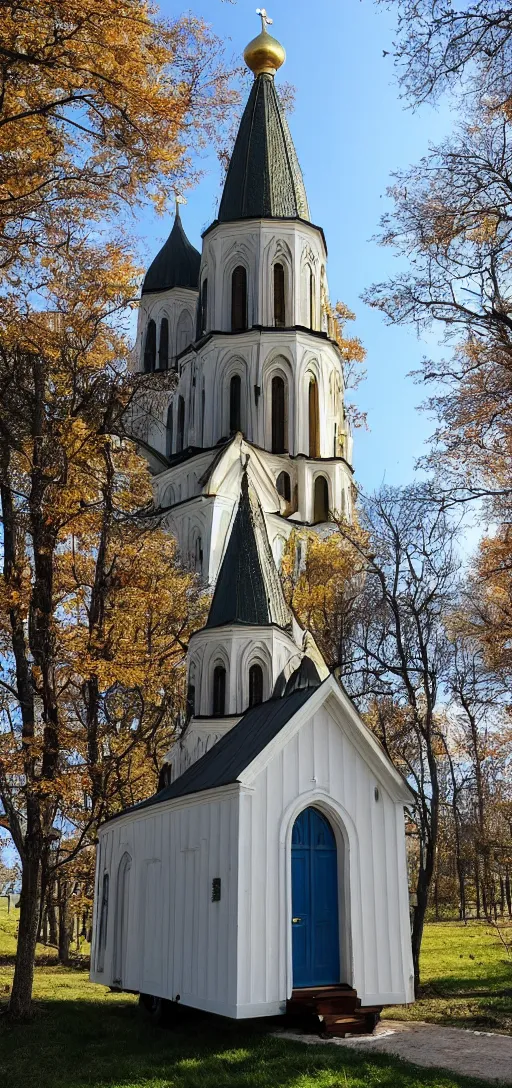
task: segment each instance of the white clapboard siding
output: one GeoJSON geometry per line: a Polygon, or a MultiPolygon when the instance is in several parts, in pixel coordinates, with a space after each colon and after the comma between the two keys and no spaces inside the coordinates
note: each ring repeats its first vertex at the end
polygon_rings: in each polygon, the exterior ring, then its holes
{"type": "Polygon", "coordinates": [[[311,804],[321,809],[332,823],[338,850],[341,980],[354,986],[364,1004],[403,1003],[413,999],[405,848],[404,805],[409,793],[375,743],[355,717],[355,711],[332,681],[317,692],[232,786],[168,802],[115,819],[100,831],[97,866],[92,978],[98,982],[180,1001],[185,1004],[236,1017],[271,1015],[284,1011],[293,986],[291,918],[291,832],[298,813],[311,804]],[[99,905],[104,871],[110,874],[109,916],[103,972],[98,970],[99,905]],[[130,902],[119,904],[122,865],[131,858],[125,882],[130,902]],[[221,902],[211,902],[212,880],[221,878],[221,902]],[[125,932],[126,948],[120,947],[125,932]]]}
{"type": "Polygon", "coordinates": [[[396,801],[357,749],[350,735],[324,705],[286,743],[242,794],[240,804],[238,967],[238,1015],[257,1015],[259,1011],[278,1011],[292,992],[291,939],[291,828],[299,811],[311,804],[321,808],[332,823],[338,845],[340,940],[343,980],[355,987],[364,1004],[412,1001],[403,804],[396,801]]]}
{"type": "Polygon", "coordinates": [[[188,800],[169,803],[121,817],[100,830],[97,860],[96,908],[91,977],[96,982],[173,999],[179,996],[182,1003],[235,1015],[236,997],[236,953],[238,805],[237,787],[231,790],[203,795],[194,804],[188,800]],[[109,873],[110,885],[106,951],[103,972],[96,968],[101,890],[104,871],[109,873]],[[126,853],[132,858],[128,883],[129,902],[122,907],[117,901],[119,864],[126,853]],[[127,935],[123,957],[123,978],[114,978],[117,961],[115,953],[120,914],[123,908],[127,935]],[[212,903],[212,880],[221,879],[221,901],[212,903]]]}

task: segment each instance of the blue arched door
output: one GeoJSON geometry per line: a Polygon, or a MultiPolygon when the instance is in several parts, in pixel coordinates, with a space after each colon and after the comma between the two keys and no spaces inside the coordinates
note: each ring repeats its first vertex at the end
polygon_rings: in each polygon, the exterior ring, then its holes
{"type": "Polygon", "coordinates": [[[292,910],[293,988],[337,984],[340,980],[337,852],[335,836],[327,819],[316,809],[311,807],[304,810],[296,819],[292,834],[292,910]]]}

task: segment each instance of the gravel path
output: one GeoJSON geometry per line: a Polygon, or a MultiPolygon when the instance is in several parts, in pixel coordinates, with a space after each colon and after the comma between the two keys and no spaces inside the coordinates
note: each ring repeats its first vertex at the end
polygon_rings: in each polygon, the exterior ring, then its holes
{"type": "Polygon", "coordinates": [[[512,1084],[512,1036],[474,1032],[419,1022],[383,1021],[379,1024],[375,1034],[344,1039],[321,1039],[316,1036],[287,1031],[275,1034],[308,1044],[331,1045],[389,1053],[420,1066],[446,1069],[462,1075],[481,1078],[510,1088],[512,1084]]]}

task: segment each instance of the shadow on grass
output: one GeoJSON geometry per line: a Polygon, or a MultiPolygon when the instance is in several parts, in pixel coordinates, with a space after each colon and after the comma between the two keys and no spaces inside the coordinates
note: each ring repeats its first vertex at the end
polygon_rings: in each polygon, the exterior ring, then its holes
{"type": "Polygon", "coordinates": [[[245,1024],[197,1014],[184,1015],[175,1026],[166,1030],[152,1026],[134,1003],[106,995],[104,1001],[79,1000],[38,1002],[32,1023],[12,1027],[4,1018],[0,1024],[0,1082],[12,1088],[300,1088],[372,1088],[422,1088],[485,1088],[484,1082],[428,1069],[419,1069],[386,1055],[362,1053],[332,1046],[306,1046],[270,1036],[268,1022],[245,1024]]]}

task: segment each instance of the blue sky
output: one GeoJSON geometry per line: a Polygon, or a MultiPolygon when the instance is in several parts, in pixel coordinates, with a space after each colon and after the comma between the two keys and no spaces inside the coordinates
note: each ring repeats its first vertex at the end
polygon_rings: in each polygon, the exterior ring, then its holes
{"type": "MultiPolygon", "coordinates": [[[[272,31],[287,49],[287,62],[276,79],[293,83],[296,90],[295,109],[289,120],[306,184],[313,222],[324,227],[329,251],[329,286],[332,300],[342,299],[358,316],[354,328],[366,347],[368,378],[358,391],[358,403],[368,414],[369,432],[357,431],[354,458],[357,480],[366,492],[384,481],[395,484],[411,481],[416,458],[422,454],[433,423],[416,409],[425,394],[407,375],[435,345],[436,334],[420,342],[413,329],[389,328],[380,314],[361,303],[360,294],[374,281],[385,279],[398,264],[392,252],[371,241],[382,213],[390,205],[385,193],[392,172],[418,160],[431,142],[442,139],[454,122],[446,105],[436,110],[427,105],[414,114],[400,99],[391,56],[383,57],[383,50],[392,50],[393,18],[371,0],[320,0],[314,5],[303,0],[268,0],[267,9],[274,22],[272,31]]],[[[258,31],[257,0],[237,0],[236,4],[217,0],[194,0],[190,10],[208,20],[218,35],[229,38],[233,53],[241,58],[245,45],[258,31]]],[[[215,156],[202,158],[203,180],[190,194],[182,217],[189,237],[199,249],[201,232],[215,218],[221,171],[215,156]]],[[[156,253],[170,226],[170,218],[160,219],[149,213],[139,216],[137,226],[145,261],[156,253]]],[[[163,14],[175,17],[181,10],[174,0],[161,0],[163,14]]]]}

